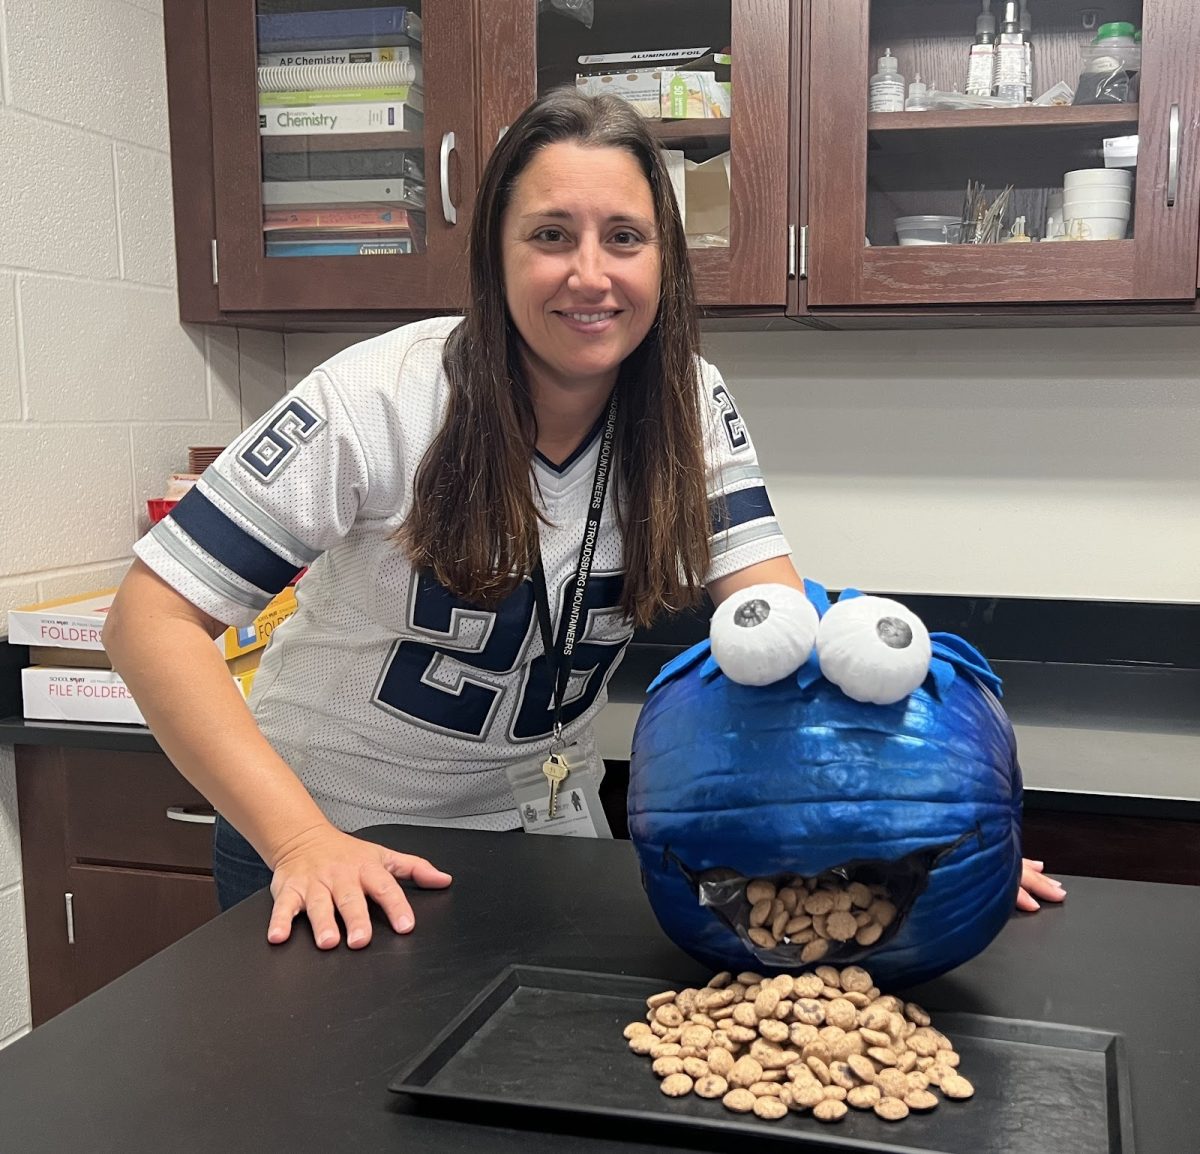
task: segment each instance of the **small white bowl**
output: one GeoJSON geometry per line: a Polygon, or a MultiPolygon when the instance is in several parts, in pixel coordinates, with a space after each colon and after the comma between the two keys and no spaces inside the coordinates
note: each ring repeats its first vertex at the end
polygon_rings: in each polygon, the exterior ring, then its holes
{"type": "Polygon", "coordinates": [[[1121,217],[1128,219],[1131,214],[1131,205],[1127,202],[1082,198],[1075,201],[1068,199],[1064,201],[1063,214],[1064,219],[1096,216],[1101,217],[1121,217]]]}
{"type": "Polygon", "coordinates": [[[1131,196],[1117,189],[1101,188],[1086,188],[1068,191],[1064,194],[1063,201],[1064,206],[1069,204],[1090,203],[1123,204],[1131,205],[1131,196]]]}
{"type": "Polygon", "coordinates": [[[1064,189],[1098,186],[1116,186],[1128,191],[1132,187],[1133,175],[1130,170],[1122,169],[1084,169],[1066,173],[1063,182],[1064,189]]]}
{"type": "Polygon", "coordinates": [[[958,217],[939,215],[898,216],[894,222],[900,246],[933,245],[958,243],[960,239],[961,221],[958,217]]]}
{"type": "Polygon", "coordinates": [[[1124,218],[1094,216],[1070,218],[1065,219],[1065,239],[1074,240],[1119,240],[1125,238],[1128,226],[1128,220],[1124,218]]]}

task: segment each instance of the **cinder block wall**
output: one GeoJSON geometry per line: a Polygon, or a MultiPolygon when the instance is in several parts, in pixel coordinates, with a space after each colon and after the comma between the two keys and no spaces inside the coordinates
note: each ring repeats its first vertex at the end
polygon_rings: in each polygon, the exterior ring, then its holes
{"type": "MultiPolygon", "coordinates": [[[[8,607],[117,584],[128,563],[132,541],[146,528],[145,498],[160,495],[165,476],[186,466],[188,444],[223,444],[240,429],[243,380],[249,397],[282,390],[282,341],[275,335],[182,327],[177,320],[161,4],[156,0],[0,0],[0,637],[8,607]]],[[[27,1032],[30,1018],[12,749],[0,746],[0,1047],[27,1032]]]]}

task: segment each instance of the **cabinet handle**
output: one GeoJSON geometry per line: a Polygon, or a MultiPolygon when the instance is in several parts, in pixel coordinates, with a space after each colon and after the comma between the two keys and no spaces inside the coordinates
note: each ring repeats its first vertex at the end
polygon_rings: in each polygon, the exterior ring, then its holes
{"type": "Polygon", "coordinates": [[[166,816],[168,820],[179,822],[213,825],[216,820],[215,812],[196,811],[183,806],[171,806],[166,809],[166,816]]]}
{"type": "Polygon", "coordinates": [[[75,932],[73,910],[73,893],[67,891],[64,895],[65,903],[67,938],[69,945],[75,945],[75,932]]]}
{"type": "Polygon", "coordinates": [[[1166,201],[1167,207],[1174,207],[1176,203],[1179,181],[1180,137],[1181,122],[1180,115],[1180,106],[1176,103],[1171,106],[1169,121],[1169,159],[1166,201]]]}
{"type": "Polygon", "coordinates": [[[456,224],[457,218],[457,210],[450,198],[449,183],[449,159],[456,146],[456,134],[452,131],[443,134],[440,149],[440,187],[443,216],[447,224],[456,224]]]}

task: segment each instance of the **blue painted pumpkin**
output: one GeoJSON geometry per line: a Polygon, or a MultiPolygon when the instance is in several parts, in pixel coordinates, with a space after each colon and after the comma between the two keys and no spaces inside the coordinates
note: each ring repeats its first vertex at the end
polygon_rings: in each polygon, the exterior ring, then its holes
{"type": "MultiPolygon", "coordinates": [[[[855,702],[823,676],[815,654],[794,674],[766,686],[739,685],[722,674],[704,641],[665,667],[651,687],[634,734],[628,809],[630,833],[640,859],[644,887],[663,930],[681,948],[713,969],[795,972],[810,967],[786,941],[765,949],[749,940],[746,883],[752,878],[839,877],[886,889],[897,915],[873,944],[836,943],[820,962],[833,965],[862,964],[884,988],[910,986],[946,972],[980,952],[1002,928],[1012,911],[1021,870],[1020,836],[1021,780],[1012,729],[999,703],[1000,682],[981,655],[954,635],[933,633],[930,672],[918,689],[891,706],[855,702]]],[[[825,590],[807,581],[807,594],[822,615],[830,608],[825,590]]]]}

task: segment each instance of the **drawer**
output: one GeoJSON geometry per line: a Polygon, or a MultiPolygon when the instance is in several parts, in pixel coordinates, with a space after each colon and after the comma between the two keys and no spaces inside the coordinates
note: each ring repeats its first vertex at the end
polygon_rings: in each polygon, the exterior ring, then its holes
{"type": "Polygon", "coordinates": [[[66,773],[67,826],[66,851],[68,859],[110,864],[167,867],[211,872],[212,860],[213,809],[162,754],[79,749],[63,750],[66,773]]]}

